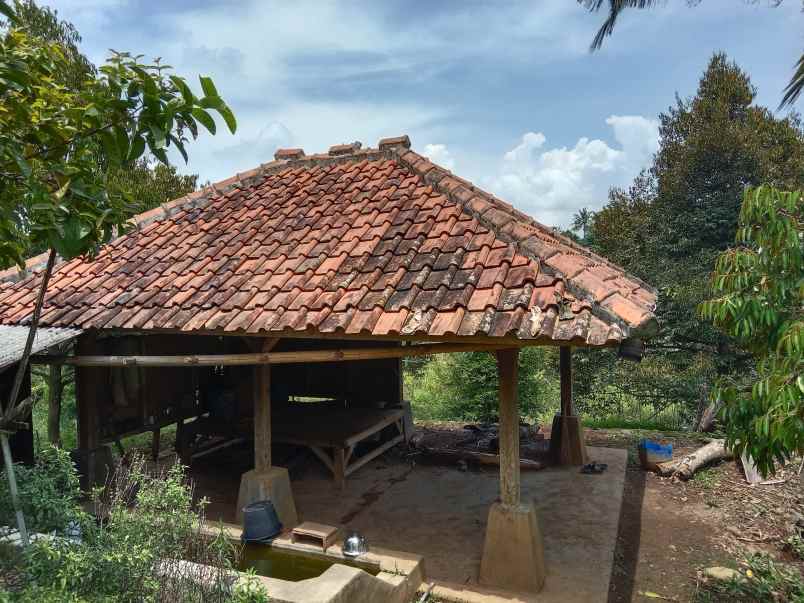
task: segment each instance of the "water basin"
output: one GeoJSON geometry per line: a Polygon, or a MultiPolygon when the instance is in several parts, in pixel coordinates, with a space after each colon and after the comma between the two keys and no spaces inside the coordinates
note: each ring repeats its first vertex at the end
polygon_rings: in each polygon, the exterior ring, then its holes
{"type": "Polygon", "coordinates": [[[250,543],[244,546],[238,568],[241,572],[252,568],[258,575],[294,582],[318,577],[331,566],[338,564],[359,568],[374,576],[381,572],[378,565],[343,559],[327,559],[312,555],[282,549],[263,544],[250,543]]]}

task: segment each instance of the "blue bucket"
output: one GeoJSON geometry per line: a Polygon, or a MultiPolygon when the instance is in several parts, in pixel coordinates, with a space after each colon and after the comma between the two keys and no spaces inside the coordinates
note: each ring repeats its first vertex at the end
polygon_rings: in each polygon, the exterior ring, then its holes
{"type": "Polygon", "coordinates": [[[673,454],[673,448],[672,444],[665,444],[647,439],[641,439],[638,445],[639,456],[642,467],[648,470],[657,470],[657,464],[672,460],[673,454]]]}

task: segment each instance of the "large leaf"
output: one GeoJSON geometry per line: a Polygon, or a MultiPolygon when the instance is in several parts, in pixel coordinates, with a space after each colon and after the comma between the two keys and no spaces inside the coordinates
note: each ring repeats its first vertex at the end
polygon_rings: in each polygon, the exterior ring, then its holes
{"type": "Polygon", "coordinates": [[[193,117],[205,127],[213,136],[216,132],[216,127],[214,119],[211,116],[206,110],[200,107],[197,107],[192,109],[191,113],[193,117]]]}
{"type": "Polygon", "coordinates": [[[217,90],[213,82],[210,77],[204,76],[199,76],[200,81],[201,83],[202,89],[206,97],[219,97],[217,90]]]}

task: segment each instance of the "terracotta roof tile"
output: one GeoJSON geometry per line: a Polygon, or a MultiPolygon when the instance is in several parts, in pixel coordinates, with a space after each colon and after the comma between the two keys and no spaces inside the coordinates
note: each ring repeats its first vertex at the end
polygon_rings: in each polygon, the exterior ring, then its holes
{"type": "MultiPolygon", "coordinates": [[[[406,136],[381,140],[378,149],[362,149],[359,143],[332,146],[326,154],[306,156],[301,149],[278,149],[275,161],[134,217],[135,229],[109,243],[94,259],[61,262],[54,272],[42,316],[42,325],[104,329],[179,329],[187,331],[351,333],[427,337],[483,335],[569,342],[579,345],[609,345],[630,336],[650,335],[655,329],[656,291],[612,264],[410,150],[410,140],[406,136]]],[[[29,259],[23,272],[13,269],[0,273],[0,323],[19,324],[30,320],[40,270],[47,256],[29,259]]]]}

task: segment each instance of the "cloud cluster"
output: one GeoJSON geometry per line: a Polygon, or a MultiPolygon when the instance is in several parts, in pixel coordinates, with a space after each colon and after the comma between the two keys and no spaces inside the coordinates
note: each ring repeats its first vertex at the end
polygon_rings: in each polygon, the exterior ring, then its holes
{"type": "Polygon", "coordinates": [[[497,174],[487,179],[486,184],[492,191],[548,225],[567,226],[573,214],[580,208],[598,209],[605,202],[609,187],[626,185],[648,163],[658,147],[658,122],[641,116],[611,116],[605,121],[612,129],[617,146],[613,147],[601,139],[580,138],[573,147],[546,148],[547,138],[540,132],[529,132],[523,135],[519,144],[503,155],[497,174]]]}

